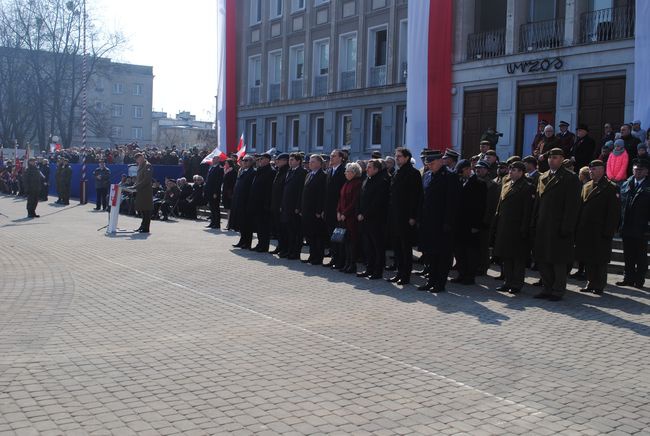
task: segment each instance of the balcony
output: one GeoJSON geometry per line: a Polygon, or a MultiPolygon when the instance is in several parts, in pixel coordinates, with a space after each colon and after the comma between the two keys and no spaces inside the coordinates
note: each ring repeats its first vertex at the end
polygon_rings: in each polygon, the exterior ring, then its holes
{"type": "Polygon", "coordinates": [[[635,10],[634,3],[630,4],[632,5],[620,7],[593,11],[582,14],[580,22],[580,43],[587,44],[633,38],[635,30],[635,10]]]}
{"type": "Polygon", "coordinates": [[[564,18],[542,21],[525,24],[520,27],[520,52],[531,52],[558,48],[563,46],[564,34],[564,18]]]}
{"type": "Polygon", "coordinates": [[[496,57],[505,55],[505,38],[506,28],[496,30],[472,34],[468,35],[467,48],[467,60],[470,61],[496,57]]]}
{"type": "Polygon", "coordinates": [[[302,98],[303,96],[303,79],[295,79],[291,81],[291,98],[294,99],[302,98]]]}
{"type": "Polygon", "coordinates": [[[275,102],[280,100],[281,89],[281,85],[279,83],[275,84],[270,84],[269,87],[269,102],[275,102]]]}
{"type": "Polygon", "coordinates": [[[356,88],[356,71],[345,71],[341,73],[340,91],[346,91],[351,90],[356,88]]]}
{"type": "Polygon", "coordinates": [[[377,87],[386,85],[386,65],[381,65],[379,66],[370,67],[369,82],[369,87],[377,87]]]}
{"type": "Polygon", "coordinates": [[[259,104],[260,100],[260,89],[259,85],[254,87],[250,87],[249,90],[249,99],[248,103],[251,104],[259,104]]]}
{"type": "Polygon", "coordinates": [[[314,96],[322,96],[327,95],[328,91],[328,75],[323,75],[319,76],[315,76],[314,81],[314,96]]]}

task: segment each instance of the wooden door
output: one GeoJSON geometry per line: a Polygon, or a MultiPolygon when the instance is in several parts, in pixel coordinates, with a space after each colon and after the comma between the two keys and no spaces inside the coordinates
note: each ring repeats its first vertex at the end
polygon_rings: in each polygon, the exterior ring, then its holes
{"type": "MultiPolygon", "coordinates": [[[[523,86],[518,88],[517,107],[518,118],[517,125],[517,141],[515,149],[515,153],[520,156],[526,155],[530,153],[530,144],[524,144],[524,137],[531,136],[529,131],[527,136],[525,130],[526,121],[532,114],[541,119],[550,114],[555,114],[556,100],[556,83],[530,86],[523,86]]],[[[546,119],[547,122],[554,125],[554,119],[546,119]]]]}
{"type": "Polygon", "coordinates": [[[624,112],[626,80],[623,76],[617,78],[613,78],[589,80],[583,80],[580,82],[578,122],[586,124],[590,130],[590,136],[598,142],[601,138],[603,134],[603,127],[605,123],[610,123],[616,132],[624,122],[624,112]]]}
{"type": "Polygon", "coordinates": [[[489,90],[465,92],[464,97],[463,131],[462,136],[462,157],[468,158],[479,153],[479,145],[482,134],[490,127],[496,128],[497,99],[498,93],[496,89],[489,90]]]}

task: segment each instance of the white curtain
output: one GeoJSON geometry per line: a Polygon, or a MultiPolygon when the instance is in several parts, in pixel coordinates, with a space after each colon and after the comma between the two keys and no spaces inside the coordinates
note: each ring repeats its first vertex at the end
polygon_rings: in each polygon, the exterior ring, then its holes
{"type": "Polygon", "coordinates": [[[634,105],[634,119],[641,119],[643,129],[650,129],[650,1],[646,0],[636,0],[635,51],[635,82],[634,105]]]}
{"type": "Polygon", "coordinates": [[[218,142],[217,147],[223,150],[227,150],[226,97],[226,0],[217,0],[217,54],[217,126],[218,142]]]}
{"type": "Polygon", "coordinates": [[[419,0],[409,2],[408,13],[408,28],[407,32],[408,44],[407,60],[408,64],[407,89],[407,111],[406,144],[414,154],[420,149],[428,147],[428,112],[427,108],[428,100],[428,44],[430,0],[419,0]]]}

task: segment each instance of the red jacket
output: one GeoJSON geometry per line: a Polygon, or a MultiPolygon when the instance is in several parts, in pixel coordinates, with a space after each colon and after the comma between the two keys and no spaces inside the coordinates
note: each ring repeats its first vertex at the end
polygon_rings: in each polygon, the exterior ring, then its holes
{"type": "Polygon", "coordinates": [[[357,215],[362,183],[360,178],[357,177],[345,183],[341,189],[336,212],[345,216],[344,225],[352,240],[356,240],[358,237],[358,226],[357,215]]]}

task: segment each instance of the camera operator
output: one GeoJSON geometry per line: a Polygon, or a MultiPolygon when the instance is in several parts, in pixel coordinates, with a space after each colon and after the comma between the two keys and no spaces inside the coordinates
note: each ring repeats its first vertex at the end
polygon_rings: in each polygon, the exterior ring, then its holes
{"type": "Polygon", "coordinates": [[[496,146],[499,140],[499,137],[503,137],[503,133],[498,132],[492,127],[488,127],[487,129],[482,135],[480,139],[482,141],[487,140],[485,141],[489,141],[490,147],[490,149],[495,150],[496,150],[496,146]]]}

